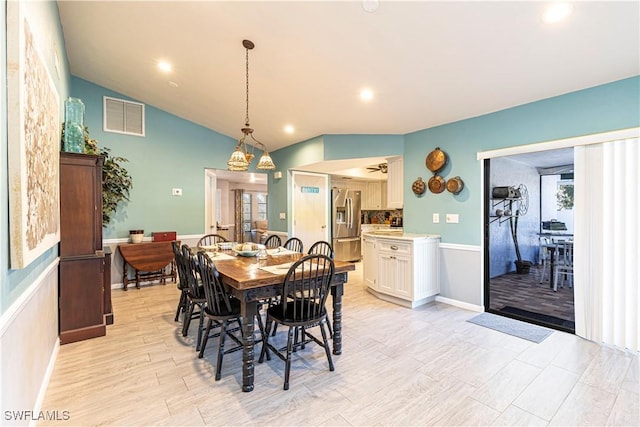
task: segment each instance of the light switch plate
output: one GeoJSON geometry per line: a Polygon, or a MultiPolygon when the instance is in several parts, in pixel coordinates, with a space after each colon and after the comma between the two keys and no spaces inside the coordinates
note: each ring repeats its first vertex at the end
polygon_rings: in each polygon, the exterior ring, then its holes
{"type": "Polygon", "coordinates": [[[432,219],[433,223],[439,223],[440,219],[439,218],[439,213],[433,213],[433,215],[432,219]]]}
{"type": "Polygon", "coordinates": [[[280,212],[282,213],[279,213],[279,219],[281,220],[285,220],[286,218],[286,214],[284,212],[280,212]]]}
{"type": "Polygon", "coordinates": [[[446,214],[446,223],[459,223],[459,215],[457,214],[446,214]]]}
{"type": "Polygon", "coordinates": [[[173,188],[172,191],[172,195],[175,196],[182,196],[182,189],[180,188],[173,188]]]}

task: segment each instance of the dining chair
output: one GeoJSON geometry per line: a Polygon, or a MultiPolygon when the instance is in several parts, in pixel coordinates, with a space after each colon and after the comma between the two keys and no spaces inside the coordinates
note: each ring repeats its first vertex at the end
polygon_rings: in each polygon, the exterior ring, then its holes
{"type": "Polygon", "coordinates": [[[271,235],[265,240],[264,244],[266,248],[277,248],[283,245],[280,237],[277,235],[271,235]]]}
{"type": "Polygon", "coordinates": [[[295,237],[291,237],[284,243],[283,247],[289,250],[297,252],[303,253],[303,243],[300,239],[295,237]]]}
{"type": "Polygon", "coordinates": [[[184,317],[182,335],[187,337],[192,318],[196,317],[199,319],[196,343],[196,352],[200,349],[202,337],[204,321],[204,308],[206,304],[204,289],[200,280],[196,260],[188,245],[183,244],[181,249],[182,255],[181,260],[185,273],[185,278],[188,284],[187,299],[187,311],[184,317]]]}
{"type": "Polygon", "coordinates": [[[573,287],[573,241],[559,241],[556,245],[554,265],[553,290],[556,292],[560,280],[561,287],[564,287],[564,283],[565,277],[569,282],[569,287],[573,287]]]}
{"type": "Polygon", "coordinates": [[[207,234],[200,238],[197,244],[197,247],[210,246],[220,243],[229,241],[223,236],[218,234],[207,234]]]}
{"type": "Polygon", "coordinates": [[[271,351],[285,362],[284,385],[284,390],[289,390],[289,385],[292,351],[305,348],[305,344],[314,342],[324,348],[327,358],[330,371],[334,371],[334,367],[325,326],[327,317],[326,302],[335,268],[333,260],[327,256],[319,254],[311,254],[303,257],[292,265],[286,275],[283,283],[280,303],[267,309],[266,328],[263,338],[263,345],[259,360],[261,364],[265,356],[269,359],[271,351]],[[288,328],[287,346],[280,348],[275,347],[269,340],[271,326],[280,324],[288,328]],[[323,339],[318,338],[309,331],[314,327],[319,327],[323,339]],[[299,341],[293,339],[299,332],[303,338],[299,341]]]}
{"type": "Polygon", "coordinates": [[[177,241],[172,241],[172,247],[174,255],[174,258],[178,275],[177,287],[180,292],[180,298],[178,304],[174,321],[179,321],[180,314],[183,313],[185,316],[188,308],[188,289],[189,291],[188,282],[181,258],[182,256],[180,245],[177,241]]]}
{"type": "MultiPolygon", "coordinates": [[[[320,254],[325,255],[334,260],[334,251],[330,243],[326,241],[317,241],[309,248],[308,254],[320,254]]],[[[332,325],[330,319],[329,313],[327,313],[327,323],[330,337],[333,337],[333,330],[332,325]]]]}
{"type": "Polygon", "coordinates": [[[235,334],[239,331],[242,335],[241,307],[240,301],[230,296],[220,281],[219,274],[209,256],[203,251],[199,251],[197,255],[200,276],[202,280],[206,302],[204,313],[207,319],[207,324],[203,335],[198,357],[202,359],[210,336],[210,331],[214,325],[219,325],[221,329],[219,333],[212,335],[219,337],[215,378],[217,382],[221,377],[221,369],[224,355],[242,349],[242,339],[235,334]],[[237,345],[229,349],[224,350],[226,337],[232,339],[237,345]],[[230,329],[230,324],[234,322],[238,323],[236,327],[230,329]]]}
{"type": "MultiPolygon", "coordinates": [[[[549,265],[552,261],[551,256],[551,252],[549,246],[551,243],[550,238],[542,236],[539,238],[540,250],[539,254],[542,264],[542,271],[540,275],[539,283],[543,282],[546,272],[551,270],[549,265]]],[[[553,280],[550,276],[548,280],[553,280]]]]}
{"type": "Polygon", "coordinates": [[[326,241],[317,241],[309,248],[308,254],[320,254],[325,255],[333,259],[334,257],[334,251],[330,243],[326,241]]]}

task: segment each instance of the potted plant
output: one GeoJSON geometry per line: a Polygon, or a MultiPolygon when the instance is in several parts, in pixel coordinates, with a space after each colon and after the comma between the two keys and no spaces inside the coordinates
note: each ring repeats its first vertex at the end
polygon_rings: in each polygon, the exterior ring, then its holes
{"type": "MultiPolygon", "coordinates": [[[[103,198],[103,227],[106,227],[111,221],[116,211],[118,204],[124,200],[128,201],[130,191],[133,185],[132,178],[122,164],[128,161],[126,158],[110,155],[110,148],[102,147],[98,147],[98,141],[90,137],[88,127],[84,126],[84,154],[98,155],[104,157],[104,161],[102,170],[103,198]]],[[[65,127],[63,122],[62,129],[61,140],[64,141],[64,137],[65,127]]]]}

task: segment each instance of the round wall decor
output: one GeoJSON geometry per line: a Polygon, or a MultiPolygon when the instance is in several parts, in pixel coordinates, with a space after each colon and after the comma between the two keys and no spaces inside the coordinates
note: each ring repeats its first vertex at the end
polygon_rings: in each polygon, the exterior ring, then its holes
{"type": "Polygon", "coordinates": [[[424,193],[426,189],[426,183],[421,179],[423,178],[419,177],[413,182],[412,186],[412,190],[416,195],[420,195],[424,193]]]}
{"type": "Polygon", "coordinates": [[[441,193],[444,191],[445,187],[445,181],[442,177],[438,175],[434,175],[429,179],[428,184],[429,189],[432,193],[437,194],[441,193]]]}

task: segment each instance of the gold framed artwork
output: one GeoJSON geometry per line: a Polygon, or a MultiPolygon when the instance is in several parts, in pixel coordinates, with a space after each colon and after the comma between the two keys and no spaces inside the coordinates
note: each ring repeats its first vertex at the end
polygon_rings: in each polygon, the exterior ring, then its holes
{"type": "Polygon", "coordinates": [[[10,265],[12,269],[24,268],[60,241],[59,198],[60,105],[58,93],[43,56],[27,16],[25,2],[9,1],[7,5],[7,51],[8,145],[10,251],[10,265]]]}

